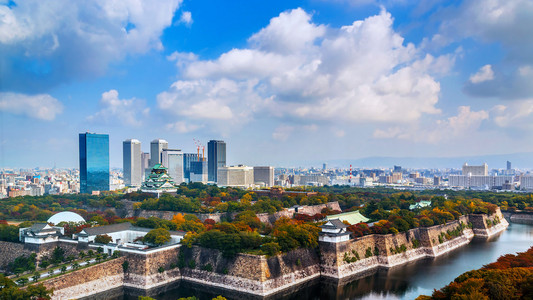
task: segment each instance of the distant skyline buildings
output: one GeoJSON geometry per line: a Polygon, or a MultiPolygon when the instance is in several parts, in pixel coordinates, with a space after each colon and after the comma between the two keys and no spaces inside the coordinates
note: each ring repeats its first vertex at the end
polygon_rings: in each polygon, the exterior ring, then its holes
{"type": "Polygon", "coordinates": [[[207,145],[208,151],[208,181],[217,182],[218,178],[218,169],[226,166],[226,142],[219,140],[210,140],[207,145]]]}
{"type": "Polygon", "coordinates": [[[109,154],[109,134],[97,134],[88,132],[79,134],[79,157],[80,179],[80,193],[91,193],[94,191],[108,191],[110,188],[109,154]]]}
{"type": "Polygon", "coordinates": [[[478,166],[472,165],[468,165],[468,163],[464,163],[463,167],[462,168],[462,173],[463,175],[482,176],[488,176],[488,166],[485,162],[484,164],[478,166]]]}

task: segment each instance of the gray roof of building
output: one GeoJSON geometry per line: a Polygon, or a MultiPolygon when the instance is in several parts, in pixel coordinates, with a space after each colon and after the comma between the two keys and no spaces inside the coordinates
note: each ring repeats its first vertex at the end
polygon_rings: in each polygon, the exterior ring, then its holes
{"type": "Polygon", "coordinates": [[[340,229],[349,227],[349,226],[345,224],[341,221],[338,219],[332,219],[334,220],[330,220],[323,225],[319,227],[324,228],[333,228],[340,229]],[[332,224],[330,225],[326,224],[329,223],[328,222],[332,224]]]}
{"type": "Polygon", "coordinates": [[[48,225],[47,223],[36,223],[34,224],[30,227],[30,231],[34,232],[38,232],[42,230],[42,229],[48,225]]]}
{"type": "Polygon", "coordinates": [[[120,231],[129,230],[129,229],[134,226],[132,224],[128,222],[123,222],[125,223],[120,223],[109,225],[99,226],[95,227],[85,228],[82,230],[89,235],[101,235],[120,231]]]}

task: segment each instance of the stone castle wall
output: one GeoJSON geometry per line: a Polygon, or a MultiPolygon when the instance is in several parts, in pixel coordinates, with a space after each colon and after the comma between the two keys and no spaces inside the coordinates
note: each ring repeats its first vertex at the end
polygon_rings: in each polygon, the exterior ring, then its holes
{"type": "Polygon", "coordinates": [[[299,207],[298,209],[298,213],[301,213],[310,215],[314,215],[320,213],[321,213],[324,208],[328,208],[331,210],[343,211],[342,210],[337,200],[333,202],[331,202],[324,204],[315,205],[299,207]]]}
{"type": "Polygon", "coordinates": [[[233,257],[225,257],[217,250],[195,247],[190,248],[183,248],[187,265],[193,259],[196,265],[194,269],[187,267],[182,269],[182,279],[193,282],[228,289],[233,289],[244,292],[265,296],[290,288],[300,283],[320,276],[319,255],[314,249],[298,249],[284,254],[271,257],[243,254],[238,254],[233,257]],[[204,267],[208,264],[212,265],[213,271],[206,271],[204,267]]]}
{"type": "MultiPolygon", "coordinates": [[[[181,212],[176,211],[142,210],[133,210],[133,202],[124,200],[125,208],[115,211],[122,217],[140,217],[144,218],[155,217],[168,220],[172,220],[173,216],[181,212]]],[[[332,210],[341,210],[339,203],[335,201],[330,203],[307,206],[302,206],[298,208],[298,213],[313,215],[321,212],[326,207],[332,210]]],[[[261,222],[273,224],[274,222],[282,217],[286,217],[291,218],[294,213],[292,210],[284,209],[284,210],[271,214],[265,213],[256,215],[261,221],[261,222]]],[[[235,213],[189,213],[196,215],[202,222],[208,219],[212,219],[216,222],[220,222],[224,219],[232,219],[239,213],[233,212],[235,213]]]]}
{"type": "Polygon", "coordinates": [[[183,246],[165,249],[146,254],[126,253],[119,259],[84,269],[50,280],[49,287],[56,287],[59,297],[80,297],[88,295],[90,290],[94,294],[104,290],[122,286],[146,291],[183,280],[256,295],[267,296],[295,286],[321,276],[339,279],[360,275],[377,268],[387,268],[425,257],[437,256],[469,243],[475,233],[485,236],[493,235],[505,229],[507,223],[504,219],[500,224],[488,228],[484,216],[470,215],[455,221],[433,227],[412,229],[404,233],[383,235],[370,235],[340,243],[331,243],[319,242],[319,251],[312,249],[300,249],[287,253],[268,258],[264,256],[244,254],[238,254],[232,257],[226,257],[219,251],[195,246],[188,248],[183,246]],[[441,233],[457,228],[462,223],[473,223],[473,230],[466,228],[460,236],[440,243],[438,238],[441,233]],[[128,261],[129,269],[123,273],[122,266],[123,261],[128,261]],[[186,267],[180,269],[171,267],[178,265],[181,258],[186,267]],[[418,241],[419,247],[414,246],[414,240],[418,241]],[[74,296],[74,291],[80,292],[74,296]]]}
{"type": "Polygon", "coordinates": [[[388,268],[426,257],[435,257],[469,243],[474,236],[492,236],[504,230],[508,226],[499,209],[492,216],[480,215],[473,215],[461,216],[458,220],[452,221],[442,225],[438,225],[426,228],[415,228],[403,233],[383,235],[370,235],[339,243],[319,242],[321,257],[321,275],[339,279],[348,277],[378,268],[388,268]],[[465,228],[460,236],[440,242],[439,237],[443,233],[457,229],[462,224],[466,225],[472,222],[473,229],[465,228]],[[488,228],[486,219],[493,221],[497,216],[500,220],[500,224],[488,228]],[[414,240],[419,241],[417,246],[414,240]]]}
{"type": "Polygon", "coordinates": [[[65,250],[65,257],[72,255],[77,257],[79,252],[76,244],[73,244],[59,241],[59,242],[48,243],[39,245],[31,244],[26,244],[0,241],[0,270],[5,270],[5,267],[11,262],[18,257],[24,255],[28,256],[33,253],[37,253],[37,264],[41,261],[43,257],[50,257],[54,249],[58,246],[65,250]]]}
{"type": "Polygon", "coordinates": [[[24,244],[20,243],[16,243],[10,242],[0,241],[0,271],[6,271],[6,266],[10,263],[16,258],[22,255],[25,255],[29,256],[33,251],[24,248],[24,244]]]}
{"type": "Polygon", "coordinates": [[[69,273],[64,275],[49,279],[42,282],[47,289],[51,288],[55,290],[51,299],[71,299],[85,297],[106,290],[122,287],[124,283],[124,277],[122,265],[124,257],[115,259],[69,273]]]}
{"type": "Polygon", "coordinates": [[[533,212],[527,211],[506,211],[502,213],[504,216],[509,222],[521,224],[533,225],[533,212]]]}

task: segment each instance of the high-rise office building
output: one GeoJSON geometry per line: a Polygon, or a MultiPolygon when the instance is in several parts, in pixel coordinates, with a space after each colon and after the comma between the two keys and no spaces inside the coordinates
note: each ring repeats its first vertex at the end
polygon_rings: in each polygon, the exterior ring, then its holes
{"type": "Polygon", "coordinates": [[[162,162],[162,153],[163,149],[168,149],[168,143],[166,140],[160,139],[156,139],[151,142],[150,147],[150,152],[151,156],[150,161],[150,168],[151,168],[157,164],[161,164],[162,162]]]}
{"type": "Polygon", "coordinates": [[[254,183],[257,184],[261,185],[262,184],[267,187],[272,187],[274,184],[274,168],[271,166],[255,166],[253,167],[254,175],[254,183]]]}
{"type": "Polygon", "coordinates": [[[147,178],[151,171],[150,166],[150,153],[141,152],[141,163],[142,177],[142,181],[143,181],[147,178]]]}
{"type": "Polygon", "coordinates": [[[125,186],[130,186],[137,187],[141,185],[143,177],[143,173],[141,157],[141,144],[139,140],[133,139],[129,139],[123,142],[123,172],[124,182],[125,186]]]}
{"type": "Polygon", "coordinates": [[[253,187],[254,183],[254,175],[253,168],[246,166],[240,165],[238,166],[223,166],[218,169],[218,176],[217,183],[221,186],[227,186],[245,188],[253,187]]]}
{"type": "Polygon", "coordinates": [[[79,134],[79,148],[80,170],[80,193],[91,193],[94,191],[106,191],[110,189],[109,156],[109,135],[105,134],[96,134],[87,132],[79,134]]]}
{"type": "Polygon", "coordinates": [[[216,182],[218,177],[218,168],[226,166],[226,143],[223,141],[213,140],[208,141],[208,181],[216,182]]]}
{"type": "Polygon", "coordinates": [[[506,168],[509,172],[512,168],[512,165],[510,161],[507,161],[507,165],[505,166],[508,168],[506,168]]]}
{"type": "Polygon", "coordinates": [[[185,181],[184,176],[184,158],[182,150],[172,149],[162,149],[162,165],[168,169],[168,174],[173,180],[175,184],[180,184],[185,181]]]}
{"type": "Polygon", "coordinates": [[[183,158],[184,176],[185,182],[191,182],[190,171],[191,173],[191,163],[197,161],[199,161],[199,158],[197,153],[185,153],[183,154],[183,158]]]}
{"type": "Polygon", "coordinates": [[[207,183],[208,179],[207,178],[207,161],[201,160],[199,161],[193,161],[191,162],[190,175],[190,182],[198,182],[207,183]]]}

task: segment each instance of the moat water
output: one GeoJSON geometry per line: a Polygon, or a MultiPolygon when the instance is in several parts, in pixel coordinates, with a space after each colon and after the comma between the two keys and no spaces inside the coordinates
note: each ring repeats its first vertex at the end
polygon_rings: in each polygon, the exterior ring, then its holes
{"type": "MultiPolygon", "coordinates": [[[[365,277],[342,283],[316,280],[294,291],[289,295],[281,295],[269,297],[268,299],[293,300],[298,299],[389,299],[414,299],[422,294],[431,295],[434,289],[440,289],[461,274],[472,269],[477,269],[495,260],[502,255],[506,254],[527,251],[533,244],[533,226],[511,223],[507,230],[496,236],[486,239],[475,238],[470,244],[436,258],[420,260],[386,270],[379,270],[365,277]]],[[[221,295],[229,299],[255,299],[244,295],[239,295],[223,290],[214,290],[209,287],[189,284],[183,281],[178,288],[151,297],[160,300],[173,300],[183,297],[195,296],[202,300],[221,295]]],[[[130,300],[138,298],[127,294],[119,298],[130,300]]]]}

